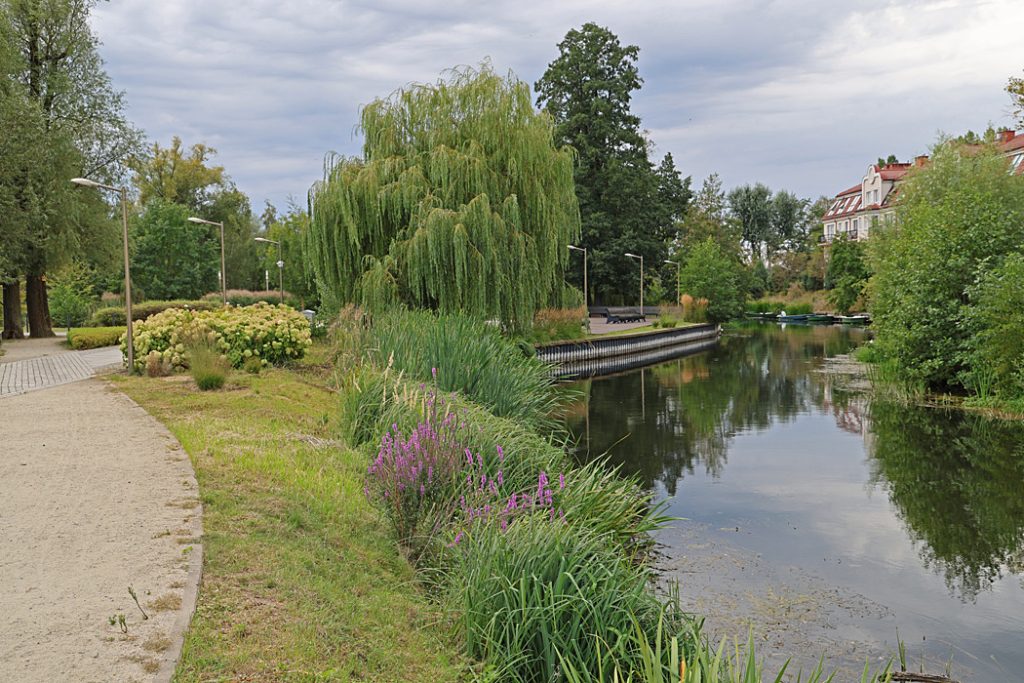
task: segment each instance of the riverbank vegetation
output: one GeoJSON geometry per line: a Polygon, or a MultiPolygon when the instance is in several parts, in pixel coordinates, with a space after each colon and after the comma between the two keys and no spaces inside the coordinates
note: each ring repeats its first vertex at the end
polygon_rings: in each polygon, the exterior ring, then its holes
{"type": "Polygon", "coordinates": [[[1024,352],[1018,341],[1024,334],[1024,320],[1020,313],[1021,246],[1024,242],[1024,176],[1008,173],[1007,161],[989,147],[968,147],[951,140],[937,145],[930,165],[914,172],[905,183],[894,227],[873,233],[869,254],[874,273],[869,283],[870,308],[876,331],[873,355],[897,379],[921,390],[967,394],[971,401],[990,403],[1018,403],[1024,395],[1021,370],[1024,352]]]}
{"type": "Polygon", "coordinates": [[[766,681],[751,646],[717,647],[707,641],[699,617],[682,613],[673,595],[654,592],[651,567],[652,533],[669,521],[643,488],[600,460],[578,466],[566,453],[563,428],[550,416],[565,395],[554,388],[543,365],[524,354],[492,325],[466,317],[394,310],[368,319],[350,308],[334,327],[330,343],[312,347],[310,359],[255,374],[231,373],[221,392],[197,392],[187,376],[117,378],[118,385],[168,425],[194,459],[203,503],[207,557],[199,605],[178,672],[179,680],[206,680],[212,677],[346,678],[360,675],[378,680],[432,680],[547,681],[562,676],[571,681],[678,681],[685,661],[685,681],[766,681]]]}

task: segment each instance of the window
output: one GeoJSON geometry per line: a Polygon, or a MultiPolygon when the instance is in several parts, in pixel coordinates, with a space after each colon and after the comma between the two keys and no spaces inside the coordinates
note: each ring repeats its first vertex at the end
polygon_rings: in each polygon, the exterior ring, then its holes
{"type": "Polygon", "coordinates": [[[1024,163],[1024,152],[1015,155],[1011,162],[1011,168],[1015,171],[1019,169],[1024,163]]]}
{"type": "Polygon", "coordinates": [[[853,219],[852,223],[852,227],[854,231],[856,231],[858,227],[858,219],[853,219]]]}
{"type": "Polygon", "coordinates": [[[879,201],[879,190],[875,189],[873,193],[873,202],[877,204],[879,201]]]}

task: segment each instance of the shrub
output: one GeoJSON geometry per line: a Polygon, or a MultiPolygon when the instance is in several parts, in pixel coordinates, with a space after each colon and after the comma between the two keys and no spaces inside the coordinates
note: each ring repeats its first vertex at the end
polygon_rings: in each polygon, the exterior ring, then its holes
{"type": "Polygon", "coordinates": [[[468,398],[488,408],[497,415],[519,419],[533,427],[553,428],[556,423],[549,417],[561,399],[555,394],[548,366],[534,358],[524,356],[515,343],[503,337],[496,327],[470,317],[454,314],[437,314],[425,311],[396,311],[375,317],[368,327],[350,326],[356,342],[342,333],[338,344],[357,347],[381,368],[387,364],[421,382],[434,382],[442,391],[460,391],[468,398]]]}
{"type": "Polygon", "coordinates": [[[713,238],[709,238],[693,247],[680,274],[680,281],[682,289],[697,298],[702,298],[708,301],[706,312],[707,319],[712,322],[722,322],[741,315],[746,297],[746,276],[743,267],[735,257],[726,252],[713,238]]]}
{"type": "MultiPolygon", "coordinates": [[[[142,321],[151,316],[169,309],[180,308],[198,310],[215,310],[221,307],[218,302],[202,301],[176,300],[172,301],[144,301],[133,305],[132,310],[133,321],[142,321]]],[[[126,325],[126,315],[123,305],[97,309],[93,314],[89,324],[94,327],[121,326],[126,325]]]]}
{"type": "Polygon", "coordinates": [[[170,309],[157,314],[136,325],[134,338],[136,371],[144,370],[146,359],[151,352],[158,351],[173,368],[186,368],[189,362],[185,347],[191,341],[205,339],[219,350],[233,367],[241,367],[246,360],[255,357],[263,366],[302,357],[311,343],[309,323],[301,313],[285,306],[272,306],[261,303],[248,307],[201,311],[170,309]]]}
{"type": "MultiPolygon", "coordinates": [[[[281,302],[281,295],[279,290],[273,290],[257,291],[241,289],[227,289],[227,303],[234,306],[247,306],[262,302],[270,304],[277,304],[281,302]]],[[[222,301],[222,293],[219,291],[206,294],[202,297],[202,301],[218,304],[222,301]]],[[[294,308],[299,308],[299,299],[290,293],[285,291],[284,303],[294,308]]]]}
{"type": "Polygon", "coordinates": [[[58,280],[48,287],[48,296],[50,312],[54,324],[70,327],[82,325],[89,317],[90,310],[92,306],[92,297],[88,290],[79,281],[72,280],[58,280]]]}
{"type": "Polygon", "coordinates": [[[1024,176],[1007,173],[1007,161],[991,148],[968,150],[950,143],[937,147],[929,165],[912,173],[901,188],[896,225],[872,231],[868,255],[875,273],[869,284],[871,315],[876,332],[876,344],[882,356],[894,362],[903,379],[939,388],[961,385],[969,375],[964,352],[975,329],[963,324],[975,304],[964,294],[997,268],[1007,255],[1017,252],[1024,241],[1024,176]]]}
{"type": "Polygon", "coordinates": [[[1009,255],[1002,265],[981,276],[980,281],[968,290],[971,304],[964,312],[964,325],[971,335],[965,343],[964,366],[961,382],[972,391],[983,398],[995,393],[1004,398],[1024,397],[1024,276],[1024,254],[1017,253],[1009,255]]]}
{"type": "Polygon", "coordinates": [[[67,333],[67,345],[74,350],[84,350],[116,345],[121,342],[122,337],[126,331],[126,327],[116,327],[83,328],[69,329],[67,333]]]}
{"type": "Polygon", "coordinates": [[[216,344],[212,343],[205,339],[189,342],[186,352],[190,372],[199,389],[203,391],[220,389],[225,383],[230,366],[227,357],[221,354],[216,344]]]}
{"type": "Polygon", "coordinates": [[[833,242],[825,279],[825,288],[829,290],[829,300],[839,313],[847,315],[861,296],[870,275],[865,262],[864,245],[859,242],[840,238],[833,242]]]}
{"type": "Polygon", "coordinates": [[[584,338],[584,327],[588,318],[588,310],[583,307],[566,309],[548,308],[538,311],[534,317],[533,326],[529,335],[529,339],[534,342],[545,342],[578,339],[584,338]]]}

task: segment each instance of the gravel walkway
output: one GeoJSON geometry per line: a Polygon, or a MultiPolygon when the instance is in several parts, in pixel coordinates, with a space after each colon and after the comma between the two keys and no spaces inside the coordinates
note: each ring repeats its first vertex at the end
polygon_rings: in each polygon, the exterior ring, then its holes
{"type": "MultiPolygon", "coordinates": [[[[136,404],[99,379],[85,379],[0,400],[0,542],[0,681],[98,681],[168,681],[195,601],[201,563],[201,511],[193,470],[185,452],[165,428],[136,404]],[[127,589],[131,586],[149,617],[145,619],[127,589]]],[[[89,360],[78,355],[65,376],[90,368],[89,360]]],[[[0,367],[42,361],[46,358],[4,364],[0,367]]]]}

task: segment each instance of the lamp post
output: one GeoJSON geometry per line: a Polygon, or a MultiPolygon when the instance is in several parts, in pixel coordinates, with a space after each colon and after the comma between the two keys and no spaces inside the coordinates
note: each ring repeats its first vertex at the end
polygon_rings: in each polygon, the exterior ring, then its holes
{"type": "Polygon", "coordinates": [[[74,178],[70,181],[76,185],[110,191],[120,194],[122,209],[123,243],[123,250],[125,281],[126,342],[127,348],[127,360],[129,372],[134,372],[133,318],[132,309],[131,282],[129,256],[128,217],[128,210],[127,187],[117,187],[104,184],[85,178],[74,178]]]}
{"type": "Polygon", "coordinates": [[[574,251],[582,252],[584,261],[583,266],[583,279],[584,299],[585,307],[588,307],[588,293],[589,295],[588,286],[587,263],[587,249],[578,247],[573,245],[567,245],[569,250],[574,251]]]}
{"type": "Polygon", "coordinates": [[[256,237],[254,241],[265,243],[276,244],[278,247],[279,257],[277,264],[279,271],[280,302],[284,304],[283,272],[284,262],[282,252],[282,242],[260,237],[256,237]]]}
{"type": "Polygon", "coordinates": [[[644,290],[643,283],[643,256],[630,253],[623,254],[627,257],[639,260],[640,264],[640,315],[643,316],[643,294],[644,290]]]}
{"type": "Polygon", "coordinates": [[[680,268],[681,264],[678,262],[670,260],[665,260],[664,262],[665,264],[674,265],[676,269],[677,291],[677,297],[676,304],[679,305],[681,301],[681,293],[680,272],[680,268]]]}
{"type": "Polygon", "coordinates": [[[225,253],[224,222],[211,221],[196,217],[189,217],[188,221],[193,223],[206,225],[219,226],[220,231],[221,251],[220,281],[222,292],[222,298],[224,305],[227,305],[226,286],[225,253]]]}

